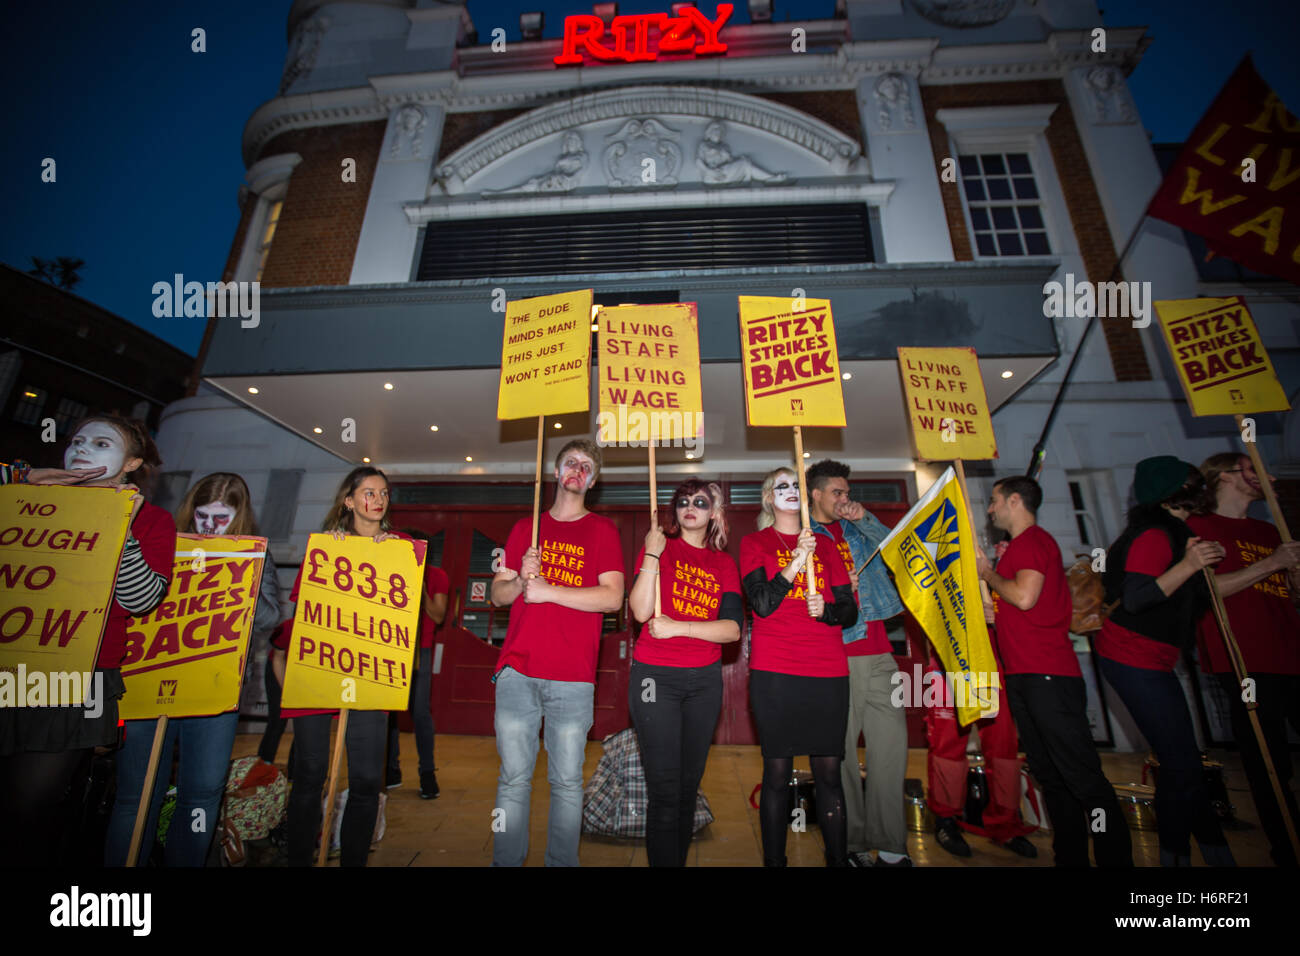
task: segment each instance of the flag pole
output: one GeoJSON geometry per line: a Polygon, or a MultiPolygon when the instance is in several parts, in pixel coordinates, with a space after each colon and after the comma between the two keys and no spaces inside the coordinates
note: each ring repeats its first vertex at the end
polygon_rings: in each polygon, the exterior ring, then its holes
{"type": "MultiPolygon", "coordinates": [[[[966,482],[963,460],[959,458],[954,460],[954,464],[960,492],[972,534],[972,544],[978,548],[979,534],[975,524],[966,482]]],[[[992,603],[992,597],[987,583],[981,578],[979,582],[982,601],[986,604],[992,603]]]]}
{"type": "Polygon", "coordinates": [[[147,766],[143,789],[138,807],[125,867],[135,867],[140,854],[143,834],[147,821],[169,719],[167,715],[161,715],[158,719],[147,766]]]}
{"type": "MultiPolygon", "coordinates": [[[[658,517],[655,440],[652,436],[648,443],[649,492],[650,504],[650,522],[651,528],[658,527],[658,517]]],[[[655,582],[654,593],[654,614],[657,618],[661,613],[661,579],[655,582]]]]}
{"type": "MultiPolygon", "coordinates": [[[[796,473],[798,479],[802,530],[810,530],[810,520],[806,482],[802,437],[800,425],[793,425],[793,430],[795,449],[796,473]]],[[[805,568],[806,580],[806,594],[810,595],[817,592],[813,555],[809,555],[805,568]]]]}
{"type": "MultiPolygon", "coordinates": [[[[1274,522],[1284,543],[1292,540],[1287,523],[1276,497],[1271,478],[1267,473],[1255,441],[1245,442],[1246,450],[1259,481],[1274,522]]],[[[1243,426],[1244,416],[1238,413],[1235,417],[1239,432],[1243,426]]]]}
{"type": "Polygon", "coordinates": [[[531,548],[536,549],[538,545],[542,475],[542,463],[544,443],[544,423],[545,415],[538,415],[538,426],[536,456],[532,525],[531,548]]]}
{"type": "Polygon", "coordinates": [[[331,825],[338,786],[339,771],[345,743],[349,712],[349,708],[342,708],[339,713],[337,732],[330,763],[326,802],[324,810],[317,865],[323,867],[327,864],[329,850],[332,837],[332,829],[331,825]]]}

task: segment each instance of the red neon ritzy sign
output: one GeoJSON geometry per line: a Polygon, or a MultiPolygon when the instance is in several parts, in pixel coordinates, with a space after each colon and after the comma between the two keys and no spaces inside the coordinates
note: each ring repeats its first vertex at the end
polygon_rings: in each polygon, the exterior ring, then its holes
{"type": "Polygon", "coordinates": [[[610,47],[599,41],[605,32],[605,24],[599,17],[591,14],[572,15],[565,18],[563,52],[553,59],[560,66],[584,64],[584,57],[579,51],[583,49],[597,60],[631,62],[657,60],[660,52],[692,52],[696,55],[725,53],[727,45],[718,40],[718,34],[734,9],[733,3],[716,6],[716,19],[712,20],[693,7],[682,8],[680,17],[662,13],[617,16],[611,21],[610,32],[614,45],[610,47]],[[653,26],[659,34],[655,49],[650,49],[650,33],[653,26]]]}

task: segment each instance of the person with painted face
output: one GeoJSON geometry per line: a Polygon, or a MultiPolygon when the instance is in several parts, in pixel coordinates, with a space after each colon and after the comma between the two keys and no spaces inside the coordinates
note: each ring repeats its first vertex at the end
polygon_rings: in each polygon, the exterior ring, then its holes
{"type": "Polygon", "coordinates": [[[722,704],[721,644],[738,641],[744,617],[736,562],[726,553],[727,527],[719,484],[688,478],[673,494],[673,516],[665,533],[657,524],[649,530],[634,568],[640,568],[630,595],[630,611],[643,626],[635,645],[628,692],[629,708],[636,731],[647,787],[646,847],[649,866],[684,867],[694,831],[696,797],[722,704]],[[655,614],[655,588],[660,592],[660,613],[655,614]]]}
{"type": "MultiPolygon", "coordinates": [[[[365,866],[378,813],[386,760],[388,714],[384,710],[351,710],[346,731],[348,798],[340,827],[341,866],[365,866]]],[[[311,866],[314,861],[317,837],[321,830],[323,789],[328,773],[331,722],[338,710],[283,709],[282,716],[294,719],[293,779],[288,808],[288,861],[290,866],[311,866]]],[[[349,534],[371,537],[378,542],[393,538],[411,539],[390,529],[388,518],[390,494],[387,476],[377,468],[364,466],[353,469],[342,481],[321,530],[341,540],[349,534]]],[[[273,638],[273,667],[278,680],[283,687],[287,652],[292,640],[292,610],[273,638]]],[[[297,605],[302,576],[301,567],[290,594],[291,605],[297,605]]]]}
{"type": "MultiPolygon", "coordinates": [[[[1290,784],[1293,762],[1287,735],[1287,723],[1300,734],[1300,564],[1300,542],[1283,542],[1276,526],[1246,515],[1251,504],[1264,498],[1263,485],[1248,455],[1235,452],[1213,455],[1200,465],[1213,501],[1205,513],[1189,515],[1186,523],[1200,539],[1218,542],[1225,548],[1225,558],[1215,566],[1216,583],[1229,622],[1254,685],[1257,716],[1293,819],[1300,822],[1300,811],[1290,784]]],[[[1293,868],[1297,863],[1263,757],[1242,698],[1243,694],[1212,610],[1202,615],[1198,631],[1201,671],[1215,676],[1229,701],[1233,730],[1262,827],[1269,840],[1274,863],[1293,868]]]]}
{"type": "Polygon", "coordinates": [[[523,866],[528,856],[531,785],[543,720],[551,789],[546,866],[578,866],[583,806],[583,768],[586,738],[593,722],[596,667],[604,613],[619,610],[624,594],[623,560],[617,529],[609,519],[586,511],[585,494],[598,478],[602,451],[594,442],[582,438],[565,443],[555,461],[556,493],[552,507],[539,515],[538,547],[531,547],[532,517],[520,518],[507,539],[503,569],[493,577],[491,595],[494,606],[512,606],[508,628],[495,673],[495,734],[501,762],[495,807],[503,812],[493,822],[493,866],[523,866]]]}
{"type": "MultiPolygon", "coordinates": [[[[216,827],[239,715],[238,709],[220,715],[169,719],[164,743],[139,859],[148,859],[159,815],[168,786],[173,749],[180,744],[180,760],[177,778],[177,803],[165,841],[164,859],[167,866],[205,866],[216,827]]],[[[176,514],[176,525],[187,532],[211,536],[259,535],[247,486],[239,474],[215,473],[200,480],[189,490],[176,514]]],[[[105,851],[106,866],[125,865],[156,728],[156,719],[127,720],[124,741],[117,764],[117,795],[108,829],[105,851]]],[[[270,554],[264,560],[250,643],[264,640],[280,621],[279,588],[270,554]]]]}
{"type": "Polygon", "coordinates": [[[1154,798],[1162,866],[1190,866],[1190,838],[1194,835],[1207,865],[1235,866],[1205,785],[1201,757],[1183,688],[1174,670],[1183,653],[1194,645],[1196,622],[1211,605],[1210,593],[1201,571],[1223,560],[1223,545],[1196,537],[1185,519],[1207,504],[1206,482],[1195,466],[1171,456],[1156,456],[1137,463],[1133,487],[1137,503],[1129,512],[1126,528],[1107,551],[1104,578],[1107,603],[1119,602],[1104,622],[1095,643],[1101,671],[1119,695],[1160,762],[1154,798]]]}
{"type": "Polygon", "coordinates": [[[744,589],[754,614],[750,666],[750,699],[764,759],[760,816],[764,866],[786,866],[786,833],[791,820],[790,790],[795,755],[809,754],[827,866],[848,866],[846,818],[841,778],[849,705],[849,670],[841,630],[856,624],[858,609],[846,567],[831,538],[801,527],[798,477],[790,468],[780,468],[766,475],[762,488],[762,508],[757,531],[741,540],[740,572],[744,589]],[[813,562],[817,590],[805,594],[807,562],[813,562]]]}
{"type": "MultiPolygon", "coordinates": [[[[0,708],[0,865],[29,866],[68,863],[71,851],[66,838],[77,829],[70,817],[74,781],[86,772],[96,746],[115,746],[118,739],[118,700],[125,691],[119,668],[125,649],[127,617],[149,612],[161,602],[167,590],[176,544],[176,529],[171,515],[137,497],[117,573],[96,663],[95,679],[101,711],[95,718],[84,707],[0,708]]],[[[162,462],[143,422],[98,414],[76,424],[65,452],[63,469],[32,469],[20,464],[1,476],[42,483],[136,490],[162,462]]]]}

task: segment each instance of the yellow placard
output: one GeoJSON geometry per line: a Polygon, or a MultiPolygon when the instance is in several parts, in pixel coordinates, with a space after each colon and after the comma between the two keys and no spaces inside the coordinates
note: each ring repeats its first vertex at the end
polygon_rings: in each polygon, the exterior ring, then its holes
{"type": "Polygon", "coordinates": [[[340,541],[327,534],[312,534],[308,541],[289,646],[282,708],[346,708],[361,710],[405,710],[409,701],[409,691],[419,634],[426,542],[391,539],[378,543],[367,537],[349,536],[340,541]]]}
{"type": "Polygon", "coordinates": [[[176,554],[167,596],[152,613],[128,620],[126,647],[120,670],[127,689],[119,704],[119,715],[125,719],[206,716],[234,710],[238,703],[268,539],[250,536],[217,537],[178,533],[176,554]]]}
{"type": "Polygon", "coordinates": [[[606,307],[599,312],[598,440],[603,444],[638,444],[698,437],[702,427],[702,403],[696,302],[606,307]]]}
{"type": "Polygon", "coordinates": [[[590,402],[589,376],[591,341],[590,327],[593,291],[583,290],[508,302],[504,329],[497,417],[501,420],[588,411],[590,402]]]}
{"type": "MultiPolygon", "coordinates": [[[[58,679],[58,700],[47,698],[38,704],[80,705],[84,699],[85,677],[73,680],[71,675],[90,675],[95,666],[133,506],[134,492],[103,488],[21,485],[0,486],[0,670],[30,679],[39,672],[43,689],[52,690],[58,679]]],[[[27,680],[19,679],[21,694],[5,706],[22,706],[33,697],[26,696],[27,680]]]]}
{"type": "Polygon", "coordinates": [[[914,453],[919,460],[937,461],[961,459],[980,460],[998,458],[996,440],[976,353],[972,348],[916,348],[898,347],[898,360],[914,453]]]}
{"type": "Polygon", "coordinates": [[[1180,381],[1194,416],[1246,414],[1288,410],[1290,405],[1243,298],[1239,297],[1155,301],[1155,305],[1161,328],[1177,369],[1180,381]]]}
{"type": "Polygon", "coordinates": [[[739,296],[741,348],[748,424],[758,426],[845,426],[846,422],[830,300],[818,299],[793,299],[786,297],[739,296]]]}

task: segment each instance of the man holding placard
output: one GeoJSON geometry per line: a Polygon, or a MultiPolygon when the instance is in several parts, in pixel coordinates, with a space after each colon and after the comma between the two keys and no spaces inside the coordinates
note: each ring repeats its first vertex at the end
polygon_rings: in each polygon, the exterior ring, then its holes
{"type": "Polygon", "coordinates": [[[624,593],[623,561],[617,531],[611,520],[587,511],[584,497],[599,475],[602,454],[596,443],[581,439],[568,442],[556,457],[556,494],[553,506],[539,517],[535,547],[528,546],[533,534],[532,516],[520,519],[507,539],[504,566],[494,577],[491,597],[496,606],[514,605],[496,673],[495,732],[501,762],[496,805],[492,815],[493,866],[522,866],[528,855],[530,794],[540,729],[544,723],[551,794],[546,866],[577,866],[582,814],[583,765],[587,733],[592,725],[596,666],[603,614],[620,608],[624,593]]]}

